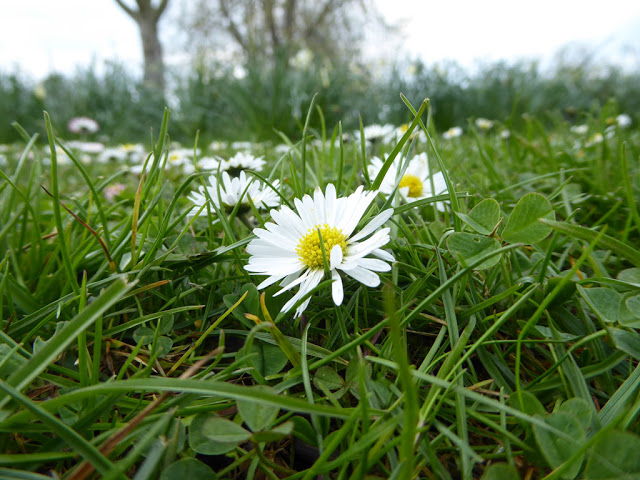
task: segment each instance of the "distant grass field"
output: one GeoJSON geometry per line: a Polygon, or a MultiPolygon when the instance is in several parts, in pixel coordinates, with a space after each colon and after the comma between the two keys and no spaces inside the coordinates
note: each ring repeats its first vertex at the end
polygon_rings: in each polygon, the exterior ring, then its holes
{"type": "Polygon", "coordinates": [[[23,141],[0,148],[0,478],[268,479],[603,479],[640,478],[640,214],[639,130],[621,112],[609,110],[575,125],[559,116],[551,128],[536,117],[471,122],[442,136],[429,123],[428,102],[413,106],[405,100],[410,125],[342,131],[342,125],[326,125],[312,103],[297,138],[281,135],[281,143],[225,143],[178,145],[172,143],[169,110],[155,130],[153,145],[105,145],[81,142],[45,114],[47,139],[15,126],[23,141]]]}

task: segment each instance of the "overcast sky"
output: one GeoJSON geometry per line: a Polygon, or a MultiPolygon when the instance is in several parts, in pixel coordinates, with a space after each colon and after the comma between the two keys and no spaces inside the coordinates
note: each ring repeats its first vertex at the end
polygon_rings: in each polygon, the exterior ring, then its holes
{"type": "MultiPolygon", "coordinates": [[[[620,60],[638,67],[640,63],[640,1],[636,0],[539,0],[535,1],[505,0],[374,0],[389,22],[400,24],[406,42],[399,52],[428,61],[455,60],[466,66],[472,66],[477,60],[490,61],[501,59],[513,60],[517,58],[548,58],[560,48],[570,43],[588,44],[604,58],[620,60]]],[[[133,71],[140,71],[142,54],[136,26],[116,4],[114,0],[3,0],[0,18],[0,72],[20,72],[39,78],[52,71],[71,74],[77,65],[86,66],[93,60],[99,65],[104,60],[116,60],[128,64],[133,71]]],[[[171,45],[164,45],[167,52],[172,53],[171,45]]],[[[174,5],[187,0],[172,0],[174,5]]],[[[383,45],[384,39],[375,39],[383,45]]]]}

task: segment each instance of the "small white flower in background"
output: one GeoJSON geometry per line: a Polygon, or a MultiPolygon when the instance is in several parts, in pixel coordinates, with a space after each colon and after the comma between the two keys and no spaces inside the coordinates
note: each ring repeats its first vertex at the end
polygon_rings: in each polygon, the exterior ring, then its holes
{"type": "MultiPolygon", "coordinates": [[[[336,305],[341,305],[344,298],[344,291],[340,271],[368,287],[376,287],[381,283],[377,272],[388,272],[392,267],[386,262],[394,262],[394,256],[381,248],[389,242],[389,228],[378,229],[393,215],[393,209],[387,209],[373,218],[359,232],[354,231],[378,191],[364,191],[362,186],[349,196],[337,198],[334,185],[328,184],[324,194],[318,186],[312,197],[308,195],[294,201],[297,213],[285,206],[270,212],[275,223],[267,222],[264,229],[258,228],[254,229],[255,238],[246,246],[250,257],[245,269],[255,275],[268,275],[267,279],[258,285],[259,290],[279,281],[282,288],[276,296],[299,285],[297,293],[283,306],[283,311],[288,311],[305,295],[318,285],[324,277],[324,263],[320,241],[321,237],[332,280],[332,299],[336,305]]],[[[310,302],[310,297],[296,309],[295,317],[301,315],[310,302]]]]}
{"type": "Polygon", "coordinates": [[[236,150],[249,150],[254,146],[251,142],[245,141],[237,141],[231,143],[231,149],[236,150]]]}
{"type": "Polygon", "coordinates": [[[511,134],[510,130],[506,129],[505,129],[500,132],[500,136],[502,139],[506,139],[510,138],[511,134]]]}
{"type": "MultiPolygon", "coordinates": [[[[392,139],[396,131],[396,127],[390,124],[381,125],[377,124],[371,124],[363,128],[364,137],[368,143],[384,143],[392,139]]],[[[361,142],[360,130],[353,132],[357,142],[361,142]]]]}
{"type": "Polygon", "coordinates": [[[624,113],[623,114],[619,114],[616,118],[616,122],[619,127],[624,128],[631,126],[632,122],[631,118],[628,114],[624,113]]]}
{"type": "MultiPolygon", "coordinates": [[[[179,148],[174,150],[169,151],[167,159],[167,166],[170,168],[176,168],[181,169],[183,173],[188,174],[195,172],[195,168],[193,163],[194,155],[194,150],[192,149],[179,148]]],[[[195,154],[198,155],[200,151],[196,151],[195,154]]]]}
{"type": "Polygon", "coordinates": [[[280,143],[274,147],[274,152],[280,156],[285,154],[292,150],[292,147],[286,144],[280,143]]]}
{"type": "Polygon", "coordinates": [[[588,132],[589,128],[587,124],[583,124],[579,125],[571,126],[570,131],[573,133],[579,135],[584,135],[588,132]]]}
{"type": "MultiPolygon", "coordinates": [[[[442,172],[437,172],[431,176],[429,169],[427,153],[421,153],[410,160],[402,177],[401,172],[406,162],[399,156],[393,161],[380,185],[380,191],[389,196],[398,185],[398,191],[406,202],[412,202],[446,193],[447,187],[442,172]]],[[[368,167],[369,177],[373,180],[383,168],[384,161],[377,157],[373,157],[368,167]]],[[[440,211],[445,211],[445,202],[436,202],[436,208],[440,211]]]]}
{"type": "Polygon", "coordinates": [[[97,142],[73,141],[69,141],[66,145],[71,149],[73,149],[83,153],[94,154],[99,154],[105,150],[104,144],[97,142]]]}
{"type": "Polygon", "coordinates": [[[207,171],[217,171],[221,161],[218,157],[202,157],[197,163],[199,169],[207,171]]]}
{"type": "Polygon", "coordinates": [[[126,163],[124,162],[139,163],[143,163],[146,159],[147,153],[143,145],[139,144],[124,144],[114,147],[107,148],[98,156],[98,161],[102,163],[115,162],[126,163]]]}
{"type": "Polygon", "coordinates": [[[598,132],[593,135],[586,141],[585,146],[586,147],[590,147],[603,142],[604,138],[602,134],[598,132]]]}
{"type": "Polygon", "coordinates": [[[485,118],[476,118],[475,123],[476,127],[482,130],[488,130],[492,128],[494,124],[494,122],[485,118]]]}
{"type": "Polygon", "coordinates": [[[266,209],[279,206],[280,202],[280,198],[275,189],[279,188],[279,181],[275,180],[272,184],[274,189],[257,180],[247,177],[245,172],[241,171],[239,177],[230,177],[226,171],[221,174],[222,182],[219,183],[216,176],[209,176],[209,186],[206,187],[206,193],[204,186],[200,186],[197,192],[194,190],[188,198],[193,202],[194,206],[188,215],[195,216],[204,204],[205,205],[210,199],[219,209],[225,206],[232,207],[238,204],[249,206],[249,198],[258,209],[266,209]],[[218,197],[218,185],[220,191],[218,197]]]}
{"type": "MultiPolygon", "coordinates": [[[[55,148],[56,154],[56,161],[58,165],[67,165],[72,164],[71,158],[67,154],[58,144],[55,148]]],[[[47,166],[51,165],[51,155],[48,146],[44,151],[43,164],[47,166]]]]}
{"type": "Polygon", "coordinates": [[[74,117],[69,121],[67,125],[67,129],[71,132],[77,134],[88,134],[95,133],[100,129],[98,122],[91,118],[87,117],[74,117]]]}
{"type": "Polygon", "coordinates": [[[129,167],[128,171],[133,174],[138,175],[142,174],[144,166],[144,163],[139,163],[141,164],[134,165],[130,167],[129,167]]]}
{"type": "Polygon", "coordinates": [[[233,174],[237,174],[242,170],[246,170],[261,171],[266,163],[262,156],[258,157],[254,157],[251,153],[239,152],[234,155],[234,156],[227,160],[222,160],[220,168],[223,171],[228,171],[233,174]]]}
{"type": "Polygon", "coordinates": [[[97,159],[99,163],[107,163],[111,162],[124,163],[127,159],[127,153],[123,150],[119,148],[110,147],[112,148],[107,148],[101,152],[97,159]]]}
{"type": "Polygon", "coordinates": [[[447,140],[453,139],[461,136],[463,132],[462,128],[458,126],[454,126],[449,129],[443,133],[443,138],[447,140]]]}
{"type": "Polygon", "coordinates": [[[222,150],[224,149],[226,145],[224,142],[220,141],[213,141],[209,144],[208,148],[209,150],[216,151],[222,150]]]}

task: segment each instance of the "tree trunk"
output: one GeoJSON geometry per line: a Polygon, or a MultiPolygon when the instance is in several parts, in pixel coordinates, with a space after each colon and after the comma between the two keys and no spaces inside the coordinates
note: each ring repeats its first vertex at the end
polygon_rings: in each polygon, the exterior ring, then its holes
{"type": "Polygon", "coordinates": [[[144,62],[144,83],[163,92],[165,87],[163,53],[162,46],[159,40],[158,34],[157,23],[154,18],[141,17],[138,21],[143,50],[144,62]]]}
{"type": "Polygon", "coordinates": [[[152,0],[134,0],[138,8],[137,10],[130,6],[123,0],[115,0],[118,5],[134,20],[138,26],[142,42],[144,62],[144,83],[148,86],[164,93],[165,83],[164,76],[165,72],[162,47],[158,35],[158,23],[161,16],[167,7],[169,0],[160,0],[156,8],[152,3],[152,0]]]}

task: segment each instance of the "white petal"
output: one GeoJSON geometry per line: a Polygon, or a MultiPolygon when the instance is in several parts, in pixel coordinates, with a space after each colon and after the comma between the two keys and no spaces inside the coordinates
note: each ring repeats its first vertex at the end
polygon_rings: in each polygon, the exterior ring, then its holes
{"type": "Polygon", "coordinates": [[[322,278],[324,272],[322,270],[318,269],[319,270],[309,271],[309,275],[305,276],[305,281],[303,281],[298,292],[283,306],[282,310],[287,311],[301,298],[319,284],[322,278]]]}
{"type": "Polygon", "coordinates": [[[349,239],[350,242],[355,242],[362,238],[366,237],[372,233],[379,227],[385,223],[393,215],[394,211],[392,208],[384,211],[379,214],[375,217],[368,223],[364,226],[362,230],[349,239]]]}
{"type": "Polygon", "coordinates": [[[316,218],[317,224],[322,224],[326,223],[325,198],[320,187],[316,187],[314,191],[314,206],[316,214],[316,218]]]}
{"type": "Polygon", "coordinates": [[[361,258],[357,260],[357,264],[361,267],[377,272],[386,272],[391,270],[391,266],[388,263],[378,259],[370,258],[361,258]]]}
{"type": "Polygon", "coordinates": [[[332,288],[332,297],[335,305],[341,305],[344,297],[343,284],[339,273],[335,269],[332,273],[332,281],[333,279],[332,288]]]}
{"type": "MultiPolygon", "coordinates": [[[[349,216],[345,220],[341,229],[343,234],[348,237],[354,230],[365,212],[377,194],[377,191],[369,191],[361,195],[357,203],[354,204],[349,216]]],[[[348,208],[351,208],[350,204],[348,208]]]]}
{"type": "Polygon", "coordinates": [[[342,249],[340,245],[334,245],[330,252],[330,270],[335,270],[336,267],[342,263],[343,259],[343,254],[342,249]]]}
{"type": "Polygon", "coordinates": [[[299,306],[296,310],[296,312],[294,318],[300,317],[309,304],[310,302],[310,298],[309,298],[299,306]]]}
{"type": "Polygon", "coordinates": [[[390,239],[389,234],[389,228],[384,228],[377,231],[367,239],[355,244],[348,244],[346,252],[346,261],[353,257],[360,257],[365,256],[372,252],[372,250],[379,248],[388,243],[390,239]]]}
{"type": "Polygon", "coordinates": [[[379,276],[375,273],[371,271],[361,267],[357,267],[349,270],[345,270],[345,273],[361,283],[369,287],[376,287],[380,284],[380,280],[379,276]]]}
{"type": "Polygon", "coordinates": [[[260,290],[269,286],[277,282],[284,277],[282,276],[274,275],[269,277],[258,285],[256,288],[260,290]]]}
{"type": "Polygon", "coordinates": [[[371,251],[371,254],[383,260],[389,261],[390,262],[394,262],[395,258],[392,254],[385,250],[379,249],[375,249],[371,251]]]}
{"type": "Polygon", "coordinates": [[[306,270],[301,276],[296,279],[292,281],[287,283],[283,288],[273,295],[277,296],[286,291],[300,284],[305,282],[310,276],[311,270],[306,270]]]}
{"type": "Polygon", "coordinates": [[[257,244],[252,242],[246,247],[246,251],[253,256],[266,257],[269,259],[276,257],[286,259],[294,259],[299,257],[296,252],[271,244],[265,245],[257,244]]]}
{"type": "Polygon", "coordinates": [[[305,266],[301,266],[299,263],[285,264],[277,264],[255,263],[251,262],[244,266],[245,270],[255,274],[276,275],[274,276],[284,277],[303,270],[305,266]]]}

